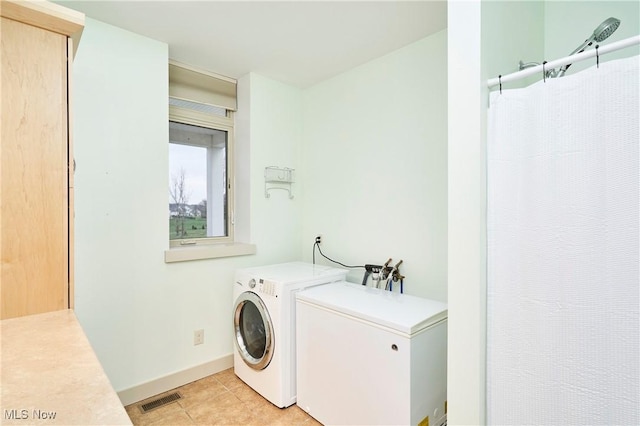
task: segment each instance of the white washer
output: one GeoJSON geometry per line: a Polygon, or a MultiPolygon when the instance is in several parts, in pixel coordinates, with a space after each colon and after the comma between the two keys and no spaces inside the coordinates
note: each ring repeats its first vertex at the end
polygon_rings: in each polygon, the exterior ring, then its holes
{"type": "Polygon", "coordinates": [[[447,327],[447,307],[445,303],[345,282],[339,282],[302,291],[297,293],[297,405],[323,424],[378,425],[441,425],[446,423],[447,327]]]}
{"type": "Polygon", "coordinates": [[[292,405],[296,400],[295,315],[295,293],[301,289],[342,280],[346,277],[347,270],[301,262],[287,263],[237,270],[233,294],[234,300],[233,318],[235,343],[234,358],[234,373],[247,384],[275,405],[282,408],[292,405]]]}

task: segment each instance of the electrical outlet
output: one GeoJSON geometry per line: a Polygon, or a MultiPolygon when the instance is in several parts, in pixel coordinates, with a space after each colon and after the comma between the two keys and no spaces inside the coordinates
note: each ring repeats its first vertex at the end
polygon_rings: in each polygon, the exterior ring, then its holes
{"type": "Polygon", "coordinates": [[[322,235],[317,235],[315,239],[315,243],[317,244],[321,244],[322,242],[322,235]]]}
{"type": "Polygon", "coordinates": [[[199,345],[204,343],[204,330],[202,329],[198,330],[195,330],[194,333],[194,345],[199,345]]]}

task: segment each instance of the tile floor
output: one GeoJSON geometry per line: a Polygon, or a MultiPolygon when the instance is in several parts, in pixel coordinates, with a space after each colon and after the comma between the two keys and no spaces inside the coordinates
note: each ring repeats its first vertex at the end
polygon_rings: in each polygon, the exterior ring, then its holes
{"type": "Polygon", "coordinates": [[[128,414],[133,424],[137,426],[177,425],[286,425],[317,426],[321,424],[295,405],[284,409],[278,408],[265,399],[235,376],[233,369],[228,369],[173,390],[134,404],[125,407],[128,414]],[[183,398],[176,401],[143,414],[139,405],[176,391],[180,392],[183,398]]]}

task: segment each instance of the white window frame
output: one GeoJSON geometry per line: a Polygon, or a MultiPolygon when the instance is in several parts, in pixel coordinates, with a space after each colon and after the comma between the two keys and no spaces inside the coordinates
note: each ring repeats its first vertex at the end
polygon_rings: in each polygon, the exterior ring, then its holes
{"type": "MultiPolygon", "coordinates": [[[[233,112],[228,110],[227,111],[226,117],[203,113],[171,105],[169,107],[169,121],[213,129],[216,130],[225,131],[227,135],[226,148],[226,165],[227,209],[227,224],[226,222],[227,235],[223,236],[179,239],[170,239],[170,248],[177,247],[194,246],[216,244],[228,244],[234,242],[234,189],[233,180],[234,172],[233,168],[234,160],[233,151],[234,141],[233,112]]],[[[208,163],[206,171],[210,172],[210,166],[208,163]]],[[[212,208],[211,203],[208,202],[208,208],[212,208]]],[[[209,202],[209,193],[207,199],[209,202]]]]}

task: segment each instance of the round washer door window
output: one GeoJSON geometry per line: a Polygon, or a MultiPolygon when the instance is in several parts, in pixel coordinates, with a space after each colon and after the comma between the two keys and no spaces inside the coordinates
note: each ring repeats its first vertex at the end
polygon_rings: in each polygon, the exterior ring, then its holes
{"type": "Polygon", "coordinates": [[[235,305],[234,316],[235,343],[238,350],[245,363],[250,367],[257,370],[261,370],[267,367],[270,362],[273,355],[274,344],[273,337],[273,326],[268,312],[264,303],[256,293],[250,292],[244,292],[238,298],[235,305]]]}

